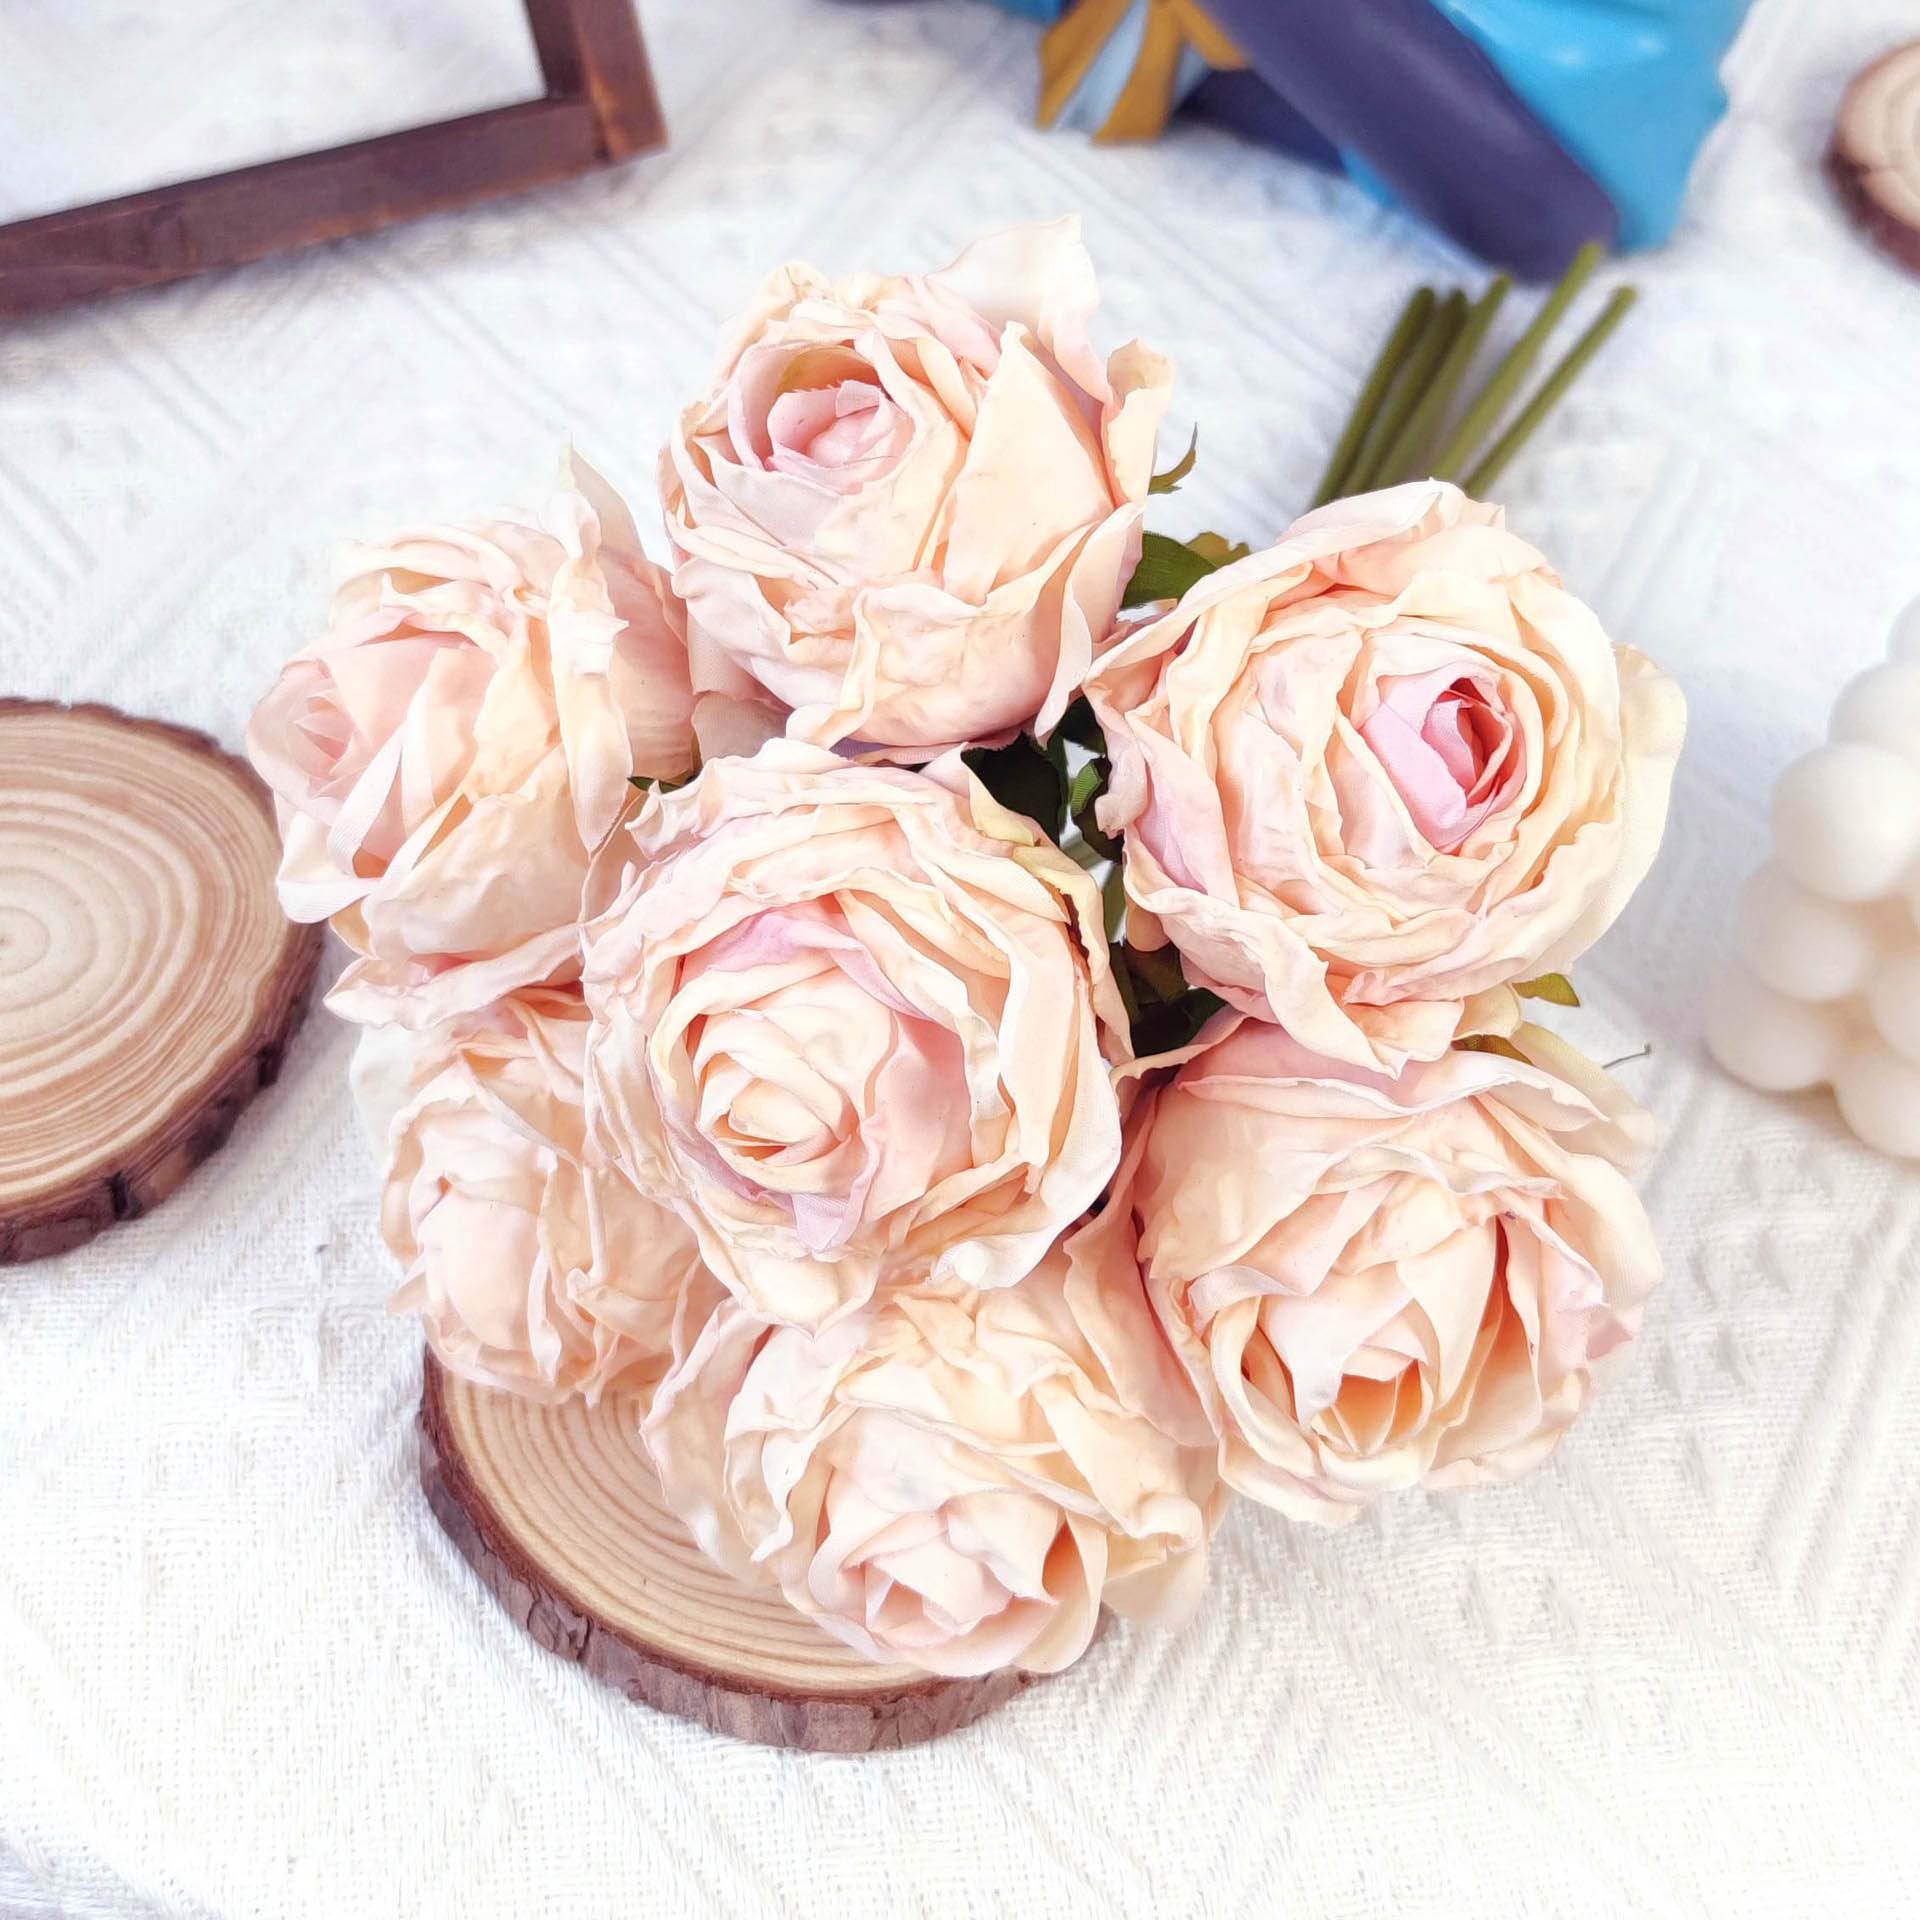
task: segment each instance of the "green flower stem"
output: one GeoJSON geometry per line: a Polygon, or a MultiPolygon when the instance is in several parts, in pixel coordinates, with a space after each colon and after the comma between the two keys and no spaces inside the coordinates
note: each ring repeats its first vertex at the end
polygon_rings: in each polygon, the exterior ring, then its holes
{"type": "Polygon", "coordinates": [[[1467,493],[1481,498],[1624,318],[1638,296],[1635,289],[1623,286],[1613,292],[1600,315],[1547,375],[1542,384],[1511,425],[1462,482],[1467,493]]]}
{"type": "Polygon", "coordinates": [[[1477,354],[1512,284],[1509,276],[1499,275],[1467,312],[1445,354],[1396,437],[1383,454],[1374,485],[1386,485],[1422,477],[1428,471],[1421,458],[1454,395],[1477,354]]]}
{"type": "Polygon", "coordinates": [[[1395,383],[1390,403],[1384,408],[1343,486],[1345,493],[1365,492],[1380,484],[1385,465],[1381,455],[1396,443],[1407,420],[1419,402],[1437,366],[1446,355],[1468,314],[1465,296],[1457,291],[1448,294],[1433,312],[1407,362],[1403,377],[1395,383]]]}
{"type": "Polygon", "coordinates": [[[1547,341],[1605,254],[1599,242],[1590,242],[1579,250],[1558,284],[1553,288],[1526,329],[1504,356],[1439,453],[1431,469],[1435,477],[1455,479],[1516,394],[1547,341]]]}
{"type": "Polygon", "coordinates": [[[1362,446],[1394,380],[1421,337],[1436,304],[1434,289],[1422,286],[1409,298],[1368,376],[1314,496],[1313,506],[1322,505],[1341,495],[1362,446]]]}

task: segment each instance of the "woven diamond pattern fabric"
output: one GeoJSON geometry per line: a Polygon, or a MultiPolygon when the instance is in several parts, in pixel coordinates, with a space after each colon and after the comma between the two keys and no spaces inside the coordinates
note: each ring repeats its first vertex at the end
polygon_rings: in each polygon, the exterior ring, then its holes
{"type": "MultiPolygon", "coordinates": [[[[1205,1608],[1177,1637],[1110,1630],[1081,1667],[939,1745],[862,1760],[755,1751],[632,1707],[536,1647],[494,1605],[431,1519],[416,1482],[417,1331],[388,1315],[373,1166],[348,1107],[348,1033],[317,1012],[233,1142],[164,1207],[64,1259],[0,1274],[0,1911],[10,1915],[669,1916],[1770,1915],[1920,1912],[1920,1177],[1850,1143],[1825,1100],[1762,1100],[1709,1066],[1697,1035],[1739,879],[1765,855],[1766,790],[1920,586],[1920,291],[1852,232],[1818,170],[1832,111],[1851,72],[1916,26],[1911,0],[1760,0],[1728,68],[1734,109],[1703,157],[1677,241],[1631,265],[1645,303],[1513,476],[1511,515],[1610,624],[1682,678],[1694,715],[1665,854],[1629,915],[1584,967],[1577,1030],[1665,1124],[1647,1194],[1671,1262],[1632,1368],[1536,1478],[1497,1492],[1397,1499],[1333,1536],[1243,1506],[1224,1530],[1205,1608]]],[[[335,541],[527,494],[569,437],[649,515],[654,449],[757,277],[795,255],[835,268],[938,264],[980,229],[1078,208],[1102,273],[1109,343],[1137,332],[1180,364],[1173,448],[1201,422],[1198,472],[1154,522],[1260,540],[1298,511],[1384,327],[1412,284],[1478,270],[1348,186],[1201,131],[1113,151],[1030,129],[1034,31],[981,4],[845,7],[822,0],[643,0],[674,146],[631,167],[480,210],[0,331],[0,692],[112,701],[239,738],[253,699],[321,617],[335,541]]],[[[526,90],[524,33],[511,6],[317,4],[287,11],[190,0],[135,57],[124,6],[0,7],[0,212],[51,204],[143,148],[196,165],[186,112],[218,122],[221,163],[308,136],[287,104],[312,92],[399,121],[526,90]]]]}

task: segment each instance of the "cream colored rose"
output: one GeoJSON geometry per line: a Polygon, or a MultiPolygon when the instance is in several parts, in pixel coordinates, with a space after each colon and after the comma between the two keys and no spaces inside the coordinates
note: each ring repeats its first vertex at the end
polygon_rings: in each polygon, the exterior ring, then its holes
{"type": "Polygon", "coordinates": [[[284,843],[279,894],[295,920],[330,918],[357,955],[329,1003],[348,1018],[422,1024],[474,1011],[520,985],[576,977],[580,895],[589,857],[627,805],[629,775],[680,776],[695,763],[682,618],[662,575],[643,554],[626,508],[585,465],[573,460],[540,515],[425,529],[347,554],[326,637],[291,660],[252,718],[248,752],[275,794],[284,843]]]}
{"type": "Polygon", "coordinates": [[[771,277],[725,349],[712,389],[683,413],[660,465],[677,588],[687,601],[700,734],[708,753],[743,750],[779,731],[824,745],[853,740],[909,762],[1030,725],[1049,728],[1077,689],[1139,557],[1141,513],[1172,375],[1167,363],[1134,342],[1102,364],[1087,340],[1098,289],[1075,221],[983,239],[940,273],[831,280],[797,265],[771,277]]]}
{"type": "Polygon", "coordinates": [[[1391,1077],[1318,1060],[1278,1029],[1228,1012],[1217,1017],[1174,1076],[1132,1111],[1127,1158],[1104,1211],[1068,1248],[1075,1263],[1097,1271],[1136,1253],[1162,1325],[1217,1431],[1220,1469],[1228,1485],[1296,1519],[1342,1524],[1378,1495],[1410,1486],[1447,1487],[1514,1478],[1548,1455],[1637,1331],[1660,1267],[1649,1224],[1624,1172],[1649,1146],[1647,1120],[1599,1070],[1537,1028],[1518,1030],[1524,1060],[1460,1049],[1391,1077]]]}
{"type": "MultiPolygon", "coordinates": [[[[1057,1251],[1018,1285],[984,1293],[940,1282],[900,1290],[822,1333],[768,1326],[731,1299],[718,1308],[658,1391],[644,1429],[668,1500],[706,1551],[742,1579],[773,1580],[795,1607],[862,1653],[944,1674],[981,1674],[1007,1665],[1052,1672],[1074,1661],[1088,1645],[1102,1605],[1165,1625],[1185,1619],[1203,1584],[1205,1547],[1222,1505],[1210,1447],[1183,1445],[1121,1393],[1081,1322],[1057,1251]]],[[[1130,1289],[1149,1342],[1154,1337],[1133,1267],[1080,1284],[1130,1289]]],[[[1099,1310],[1126,1315],[1124,1301],[1099,1310]]]]}
{"type": "Polygon", "coordinates": [[[596,1020],[588,1049],[589,1102],[606,1148],[644,1193],[683,1210],[716,1276],[766,1317],[818,1327],[866,1302],[882,1279],[928,1272],[978,1287],[1007,1285],[1031,1269],[1060,1231],[1095,1200],[1118,1162],[1120,1116],[1109,1068],[1129,1055],[1125,1015],[1111,977],[1097,887],[1021,817],[1002,810],[954,756],[923,772],[848,764],[802,743],[771,741],[751,760],[714,760],[689,787],[653,798],[601,857],[608,904],[586,929],[585,989],[596,1020]]]}
{"type": "Polygon", "coordinates": [[[673,1213],[642,1198],[601,1162],[585,1136],[580,1061],[588,1021],[577,991],[530,989],[449,1030],[369,1029],[355,1064],[355,1089],[369,1126],[385,1138],[388,1160],[381,1214],[384,1237],[407,1273],[393,1307],[420,1313],[434,1353],[461,1377],[551,1403],[578,1392],[591,1401],[610,1386],[649,1388],[668,1364],[676,1312],[718,1290],[706,1280],[691,1236],[673,1213]]]}
{"type": "Polygon", "coordinates": [[[1611,924],[1656,855],[1685,718],[1679,690],[1637,653],[1614,644],[1535,552],[1505,529],[1500,511],[1429,481],[1337,503],[1296,522],[1275,546],[1203,578],[1175,607],[1121,638],[1087,682],[1115,767],[1099,819],[1125,838],[1129,937],[1141,945],[1177,944],[1190,977],[1333,1059],[1390,1069],[1441,1053],[1460,1032],[1499,1023],[1484,997],[1572,962],[1611,924]]]}

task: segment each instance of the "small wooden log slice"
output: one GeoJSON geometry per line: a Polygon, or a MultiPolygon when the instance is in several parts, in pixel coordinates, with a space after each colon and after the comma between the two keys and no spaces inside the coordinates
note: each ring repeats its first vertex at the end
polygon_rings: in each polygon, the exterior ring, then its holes
{"type": "Polygon", "coordinates": [[[665,1504],[639,1434],[639,1408],[615,1395],[590,1408],[577,1399],[550,1408],[460,1380],[427,1356],[420,1418],[421,1476],[432,1509],[459,1549],[510,1614],[537,1642],[633,1699],[725,1734],[769,1745],[835,1752],[863,1752],[917,1744],[966,1725],[1019,1692],[1032,1677],[1008,1670],[975,1679],[938,1679],[906,1666],[877,1666],[826,1635],[772,1591],[746,1588],[704,1555],[665,1504]]]}
{"type": "Polygon", "coordinates": [[[1876,241],[1909,268],[1920,272],[1920,40],[1896,48],[1862,71],[1843,98],[1828,156],[1828,169],[1852,211],[1876,241]]]}
{"type": "Polygon", "coordinates": [[[266,790],[250,769],[199,733],[96,706],[69,707],[0,699],[0,1265],[64,1251],[167,1197],[228,1135],[242,1106],[276,1075],[285,1041],[302,1016],[324,930],[288,924],[273,894],[279,843],[266,790]]]}

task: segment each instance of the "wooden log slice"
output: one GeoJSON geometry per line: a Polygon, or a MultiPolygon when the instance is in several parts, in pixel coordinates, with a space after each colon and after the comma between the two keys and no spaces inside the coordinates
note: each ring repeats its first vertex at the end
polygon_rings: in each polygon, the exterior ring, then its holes
{"type": "Polygon", "coordinates": [[[1843,98],[1828,156],[1828,169],[1853,213],[1877,242],[1909,268],[1920,272],[1920,40],[1896,48],[1862,71],[1843,98]]]}
{"type": "Polygon", "coordinates": [[[288,924],[273,894],[279,844],[267,793],[251,769],[199,733],[96,706],[69,707],[0,699],[0,1265],[64,1251],[167,1197],[227,1137],[242,1106],[276,1075],[285,1041],[303,1014],[324,930],[288,924]]]}
{"type": "Polygon", "coordinates": [[[1008,1670],[975,1679],[942,1679],[905,1666],[873,1664],[821,1631],[774,1592],[745,1588],[704,1555],[665,1504],[639,1434],[639,1409],[617,1395],[590,1409],[578,1398],[550,1408],[455,1378],[428,1355],[419,1420],[422,1480],[432,1509],[457,1546],[515,1621],[546,1649],[578,1664],[629,1698],[744,1740],[819,1751],[862,1752],[916,1744],[966,1725],[1022,1690],[1032,1677],[1008,1670]]]}

